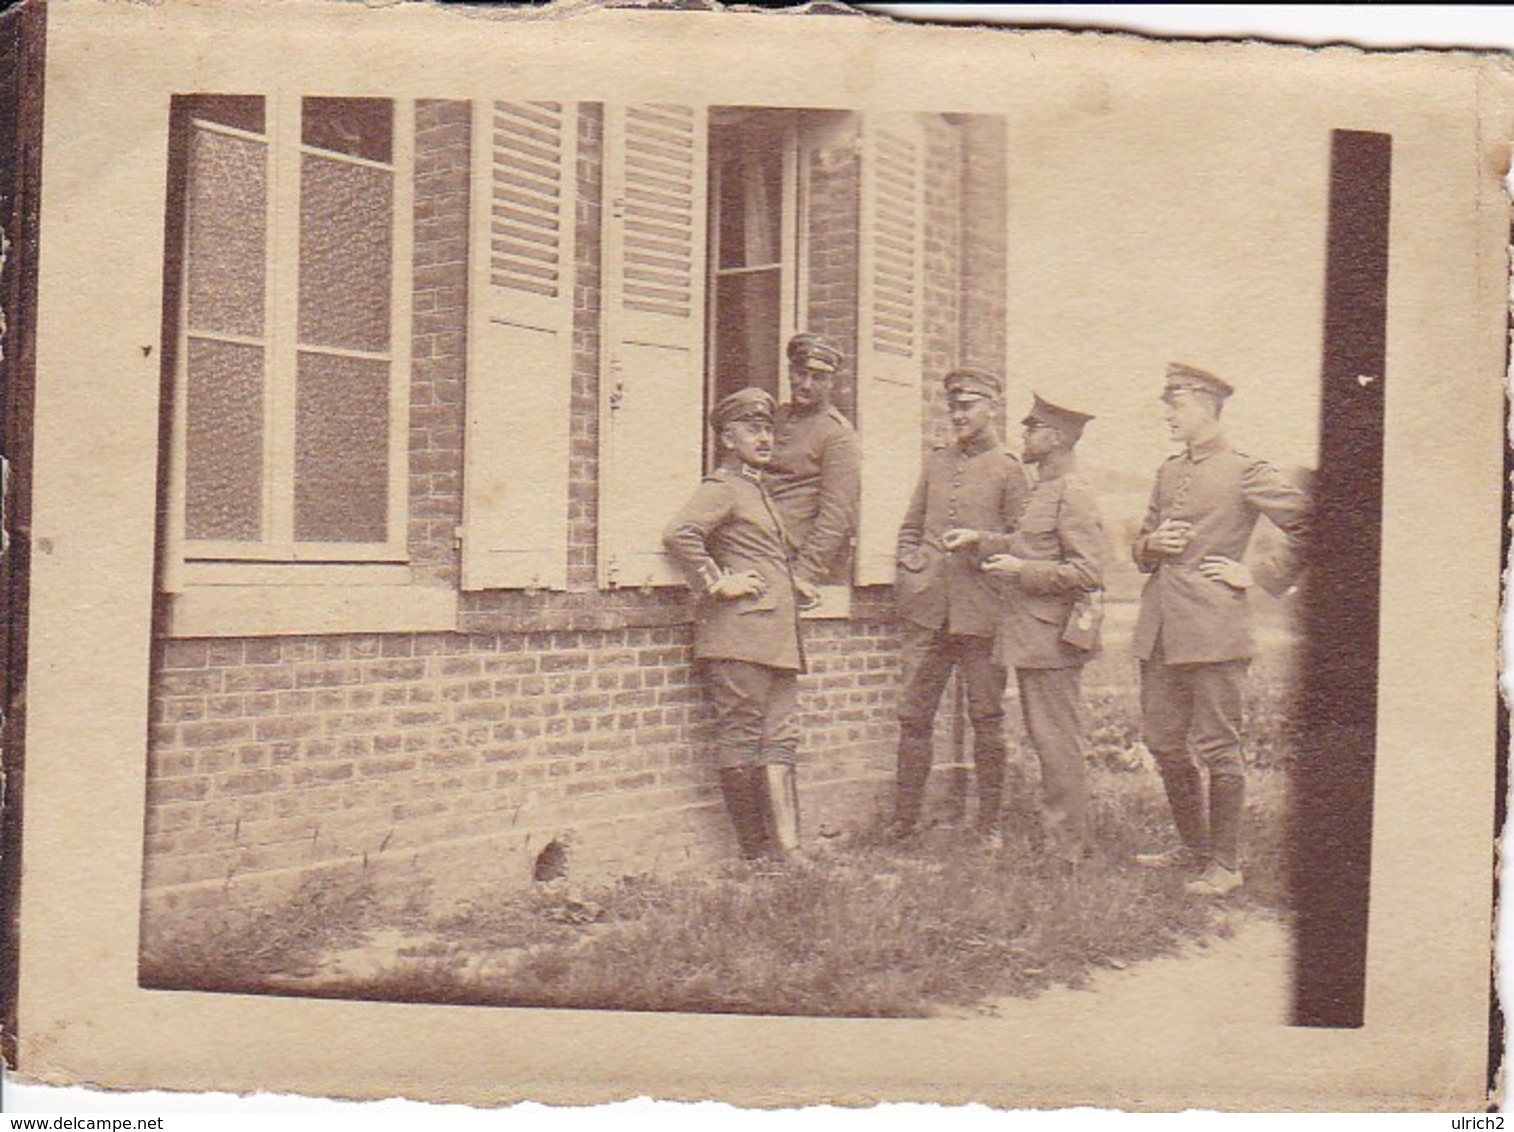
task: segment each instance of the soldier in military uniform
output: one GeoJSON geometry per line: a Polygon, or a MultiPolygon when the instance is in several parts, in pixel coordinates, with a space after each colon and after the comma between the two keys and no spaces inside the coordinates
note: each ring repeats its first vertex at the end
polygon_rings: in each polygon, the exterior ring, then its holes
{"type": "Polygon", "coordinates": [[[1146,742],[1160,770],[1182,848],[1138,857],[1140,864],[1197,866],[1203,871],[1186,885],[1193,895],[1225,895],[1243,884],[1238,852],[1245,786],[1241,741],[1244,677],[1253,653],[1246,591],[1255,583],[1278,595],[1287,589],[1299,564],[1310,511],[1310,499],[1272,467],[1229,446],[1218,419],[1234,387],[1214,374],[1179,363],[1169,365],[1162,399],[1169,431],[1185,448],[1160,467],[1148,511],[1132,550],[1136,563],[1149,576],[1142,595],[1133,646],[1141,668],[1141,698],[1146,742]],[[1259,516],[1267,517],[1282,533],[1284,546],[1271,562],[1247,565],[1242,559],[1259,516]]]}
{"type": "Polygon", "coordinates": [[[793,576],[784,529],[762,484],[762,470],[772,455],[774,402],[766,391],[748,387],[721,400],[710,418],[723,452],[720,464],[701,484],[664,531],[663,542],[698,597],[694,636],[694,657],[714,715],[714,746],[724,800],[744,858],[791,851],[799,846],[798,803],[795,774],[799,737],[795,719],[797,677],[804,664],[798,626],[798,606],[814,598],[813,588],[793,576]]]}
{"type": "Polygon", "coordinates": [[[895,596],[901,619],[903,686],[900,703],[895,835],[906,836],[916,829],[933,758],[934,718],[947,681],[955,668],[965,687],[978,787],[980,828],[991,841],[997,840],[1005,774],[1003,700],[1008,673],[991,655],[1003,605],[996,583],[980,571],[981,556],[974,544],[949,542],[945,536],[956,528],[1002,535],[1012,529],[1028,496],[1028,484],[1019,460],[1005,451],[994,424],[1003,385],[998,376],[975,369],[957,369],[944,376],[954,443],[930,453],[899,531],[895,596]]]}
{"type": "Polygon", "coordinates": [[[1051,866],[1065,877],[1073,874],[1087,847],[1087,789],[1080,684],[1083,665],[1099,651],[1104,534],[1093,491],[1076,472],[1075,446],[1092,416],[1053,405],[1037,395],[1024,421],[1023,462],[1037,469],[1037,478],[1015,530],[1006,536],[969,530],[947,531],[947,540],[959,546],[974,545],[987,556],[980,569],[1004,580],[1006,591],[995,657],[1015,669],[1024,724],[1040,761],[1043,843],[1051,866]]]}
{"type": "Polygon", "coordinates": [[[860,486],[860,449],[854,428],[832,401],[833,384],[845,358],[837,344],[808,332],[795,335],[787,345],[791,401],[776,411],[774,455],[763,477],[790,541],[797,576],[814,584],[844,581],[850,544],[855,532],[860,486]]]}

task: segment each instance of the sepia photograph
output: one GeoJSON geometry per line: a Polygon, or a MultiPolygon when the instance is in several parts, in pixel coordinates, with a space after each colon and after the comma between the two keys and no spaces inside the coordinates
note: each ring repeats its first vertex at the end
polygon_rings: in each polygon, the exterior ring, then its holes
{"type": "Polygon", "coordinates": [[[4,172],[6,515],[6,1062],[41,1083],[481,1103],[712,1099],[752,1105],[930,1100],[1021,1108],[1480,1111],[1499,1102],[1503,1026],[1493,994],[1494,864],[1504,782],[1498,657],[1511,146],[1506,58],[922,26],[841,12],[503,11],[421,5],[141,6],[50,0],[6,12],[0,130],[17,158],[4,172]]]}

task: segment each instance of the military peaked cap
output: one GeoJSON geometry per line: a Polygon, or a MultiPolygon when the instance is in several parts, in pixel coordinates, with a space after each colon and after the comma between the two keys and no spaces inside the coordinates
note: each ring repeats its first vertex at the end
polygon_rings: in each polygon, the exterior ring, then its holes
{"type": "Polygon", "coordinates": [[[1165,388],[1163,394],[1164,398],[1171,393],[1182,390],[1207,393],[1222,402],[1235,392],[1234,387],[1227,381],[1207,371],[1179,362],[1171,362],[1167,367],[1165,388]]]}
{"type": "Polygon", "coordinates": [[[1092,415],[1059,407],[1045,400],[1038,394],[1033,394],[1033,405],[1027,416],[1023,419],[1022,424],[1027,425],[1038,423],[1049,425],[1060,430],[1072,440],[1077,440],[1088,422],[1094,419],[1092,415]]]}
{"type": "Polygon", "coordinates": [[[834,341],[816,334],[805,332],[797,334],[789,340],[786,351],[789,362],[793,365],[824,373],[834,373],[841,368],[845,354],[834,341]]]}
{"type": "Polygon", "coordinates": [[[722,399],[714,408],[710,417],[711,427],[717,431],[727,424],[737,421],[773,421],[775,406],[774,398],[766,391],[757,387],[748,387],[737,391],[722,399]]]}
{"type": "Polygon", "coordinates": [[[944,376],[943,383],[948,394],[973,394],[981,397],[998,398],[1003,392],[1003,380],[996,375],[987,371],[964,367],[952,370],[944,376]]]}

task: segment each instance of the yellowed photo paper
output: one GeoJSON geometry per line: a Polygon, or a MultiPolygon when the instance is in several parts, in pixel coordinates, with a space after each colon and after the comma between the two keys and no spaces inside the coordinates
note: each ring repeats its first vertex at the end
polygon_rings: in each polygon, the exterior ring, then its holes
{"type": "Polygon", "coordinates": [[[920,1101],[1025,1109],[1480,1112],[1500,1100],[1502,1032],[1492,994],[1502,720],[1497,688],[1506,395],[1511,88],[1506,54],[1168,41],[1065,31],[911,25],[850,10],[722,11],[47,0],[5,13],[0,117],[5,393],[7,1050],[13,1073],[46,1084],[496,1105],[702,1099],[756,1107],[920,1101]]]}

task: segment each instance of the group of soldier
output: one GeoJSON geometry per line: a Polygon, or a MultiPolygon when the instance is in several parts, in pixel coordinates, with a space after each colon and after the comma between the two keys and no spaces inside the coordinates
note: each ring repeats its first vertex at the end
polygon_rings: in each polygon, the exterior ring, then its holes
{"type": "MultiPolygon", "coordinates": [[[[1025,728],[1041,767],[1040,823],[1029,833],[1046,871],[1071,879],[1092,851],[1080,681],[1083,667],[1100,649],[1106,540],[1093,491],[1076,469],[1076,447],[1092,416],[1033,396],[1018,458],[1006,450],[996,428],[1005,389],[996,373],[958,367],[943,377],[952,441],[930,452],[899,528],[895,589],[901,647],[898,762],[892,836],[905,843],[916,837],[932,763],[936,713],[953,672],[962,688],[972,729],[979,833],[990,852],[1001,847],[1006,773],[1004,702],[1010,668],[1014,670],[1025,728]]],[[[820,601],[820,586],[842,577],[856,524],[861,464],[857,434],[831,398],[845,356],[835,342],[804,332],[787,344],[791,401],[780,405],[762,388],[745,388],[719,400],[710,417],[721,459],[666,528],[663,542],[697,596],[693,653],[713,717],[713,745],[724,801],[744,858],[795,854],[799,839],[797,679],[805,665],[799,611],[820,601]]],[[[1268,464],[1233,449],[1219,423],[1233,386],[1210,372],[1174,362],[1160,394],[1170,435],[1183,449],[1161,466],[1132,554],[1145,582],[1134,636],[1145,741],[1161,774],[1177,836],[1173,846],[1136,856],[1142,866],[1187,869],[1186,891],[1196,896],[1222,896],[1242,886],[1240,842],[1245,786],[1241,731],[1244,681],[1252,650],[1246,591],[1255,583],[1281,594],[1297,575],[1309,514],[1309,497],[1268,464]],[[1278,527],[1282,551],[1261,563],[1243,557],[1259,516],[1278,527]]]]}

